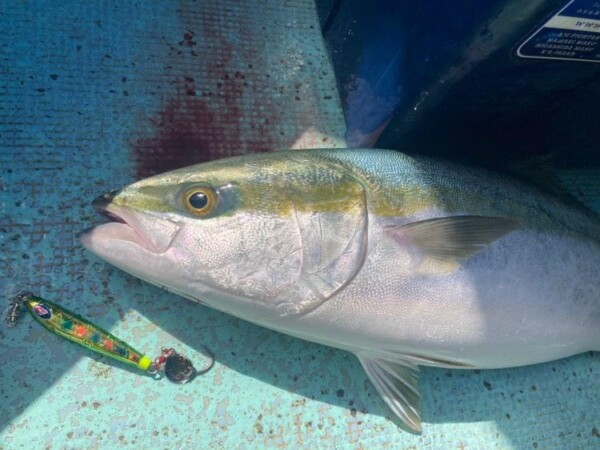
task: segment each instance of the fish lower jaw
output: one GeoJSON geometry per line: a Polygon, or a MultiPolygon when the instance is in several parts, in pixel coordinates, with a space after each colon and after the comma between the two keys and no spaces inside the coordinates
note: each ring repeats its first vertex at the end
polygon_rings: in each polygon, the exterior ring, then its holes
{"type": "Polygon", "coordinates": [[[118,222],[109,222],[95,227],[83,233],[80,239],[85,248],[95,253],[100,249],[114,245],[121,242],[132,244],[145,250],[152,253],[156,253],[155,249],[132,227],[126,223],[118,222]]]}

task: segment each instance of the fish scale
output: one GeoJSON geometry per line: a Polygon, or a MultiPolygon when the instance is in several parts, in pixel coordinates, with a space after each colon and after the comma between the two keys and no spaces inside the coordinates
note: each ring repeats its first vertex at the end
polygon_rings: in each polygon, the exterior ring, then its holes
{"type": "Polygon", "coordinates": [[[385,150],[324,150],[320,149],[244,156],[192,166],[142,180],[97,201],[95,207],[112,221],[82,235],[85,247],[123,270],[193,300],[268,328],[355,353],[383,399],[411,431],[421,431],[417,367],[422,365],[460,369],[512,367],[549,361],[600,347],[600,232],[598,215],[575,204],[569,204],[526,185],[482,171],[385,150]],[[185,203],[190,192],[209,189],[217,200],[208,206],[185,203]]]}

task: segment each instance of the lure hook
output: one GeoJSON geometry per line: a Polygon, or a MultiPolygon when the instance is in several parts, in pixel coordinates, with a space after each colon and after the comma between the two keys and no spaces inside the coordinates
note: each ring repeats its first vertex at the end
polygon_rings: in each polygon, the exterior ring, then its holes
{"type": "Polygon", "coordinates": [[[5,312],[5,320],[6,324],[9,328],[13,328],[15,326],[23,305],[27,299],[31,294],[25,291],[20,291],[16,296],[11,299],[7,308],[5,312]]]}
{"type": "Polygon", "coordinates": [[[186,383],[199,375],[205,374],[213,367],[215,360],[214,354],[208,347],[201,345],[204,352],[208,357],[208,361],[203,368],[199,370],[195,369],[189,359],[179,354],[172,348],[163,348],[161,354],[158,356],[147,370],[148,374],[155,377],[160,377],[160,371],[164,371],[167,378],[171,381],[178,384],[186,383]]]}
{"type": "Polygon", "coordinates": [[[153,361],[147,356],[127,344],[100,327],[54,303],[35,296],[31,292],[20,291],[10,302],[6,312],[5,320],[8,327],[14,327],[23,306],[27,308],[34,319],[49,331],[87,349],[145,371],[156,378],[162,378],[162,370],[167,379],[175,383],[182,384],[187,382],[211,369],[215,361],[214,355],[206,346],[202,345],[205,355],[208,355],[209,362],[199,371],[195,369],[191,361],[171,348],[163,348],[160,356],[153,361]]]}

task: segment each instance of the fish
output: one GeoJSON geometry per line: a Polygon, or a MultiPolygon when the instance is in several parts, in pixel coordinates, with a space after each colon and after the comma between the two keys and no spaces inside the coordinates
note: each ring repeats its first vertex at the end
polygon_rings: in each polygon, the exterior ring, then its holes
{"type": "Polygon", "coordinates": [[[366,149],[317,149],[254,154],[203,163],[153,176],[96,198],[94,208],[111,220],[85,232],[80,239],[86,248],[113,265],[141,279],[218,310],[285,334],[355,353],[381,397],[409,431],[421,432],[419,366],[459,369],[493,369],[541,363],[600,348],[600,222],[596,213],[517,181],[490,172],[388,150],[366,149]]]}

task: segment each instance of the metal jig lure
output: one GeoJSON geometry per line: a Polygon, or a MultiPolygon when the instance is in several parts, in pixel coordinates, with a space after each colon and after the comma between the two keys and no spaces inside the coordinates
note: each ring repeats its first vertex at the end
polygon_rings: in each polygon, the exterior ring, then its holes
{"type": "Polygon", "coordinates": [[[11,301],[6,313],[5,320],[8,327],[14,327],[23,305],[27,308],[34,319],[49,331],[74,343],[95,352],[142,370],[151,375],[156,375],[163,369],[166,377],[172,382],[182,384],[191,380],[197,375],[205,373],[214,365],[214,356],[208,348],[202,347],[209,357],[209,363],[200,370],[196,370],[188,359],[177,353],[172,348],[162,349],[161,355],[154,360],[125,343],[102,328],[67,310],[54,303],[35,296],[28,292],[21,292],[11,301]]]}

